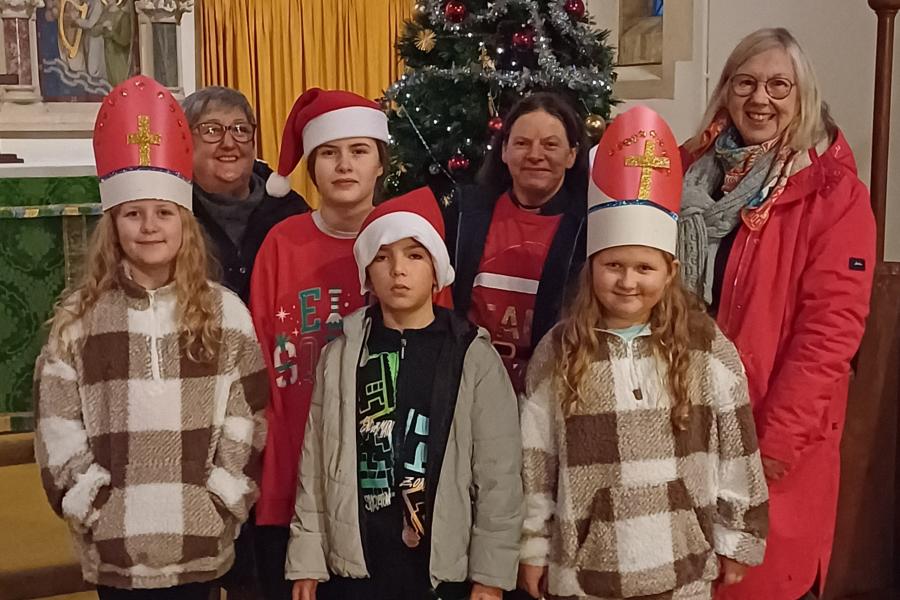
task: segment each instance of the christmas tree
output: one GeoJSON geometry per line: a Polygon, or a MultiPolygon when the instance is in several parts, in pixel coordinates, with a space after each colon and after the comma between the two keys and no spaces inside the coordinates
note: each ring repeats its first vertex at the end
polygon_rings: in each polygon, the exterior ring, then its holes
{"type": "Polygon", "coordinates": [[[504,115],[520,97],[536,91],[554,91],[568,96],[584,118],[590,135],[597,141],[609,116],[614,75],[612,71],[613,50],[606,42],[608,31],[598,31],[585,9],[584,0],[418,0],[413,18],[407,22],[397,45],[407,72],[384,93],[392,141],[392,165],[385,182],[387,195],[396,195],[427,183],[447,202],[454,186],[472,182],[487,150],[502,127],[504,115]]]}

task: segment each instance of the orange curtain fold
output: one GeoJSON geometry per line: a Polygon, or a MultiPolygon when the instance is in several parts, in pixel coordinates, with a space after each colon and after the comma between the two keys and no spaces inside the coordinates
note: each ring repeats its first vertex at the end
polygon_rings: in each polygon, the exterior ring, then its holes
{"type": "MultiPolygon", "coordinates": [[[[202,80],[204,85],[220,85],[234,88],[245,94],[256,112],[259,123],[258,144],[259,156],[273,166],[277,165],[283,125],[297,96],[310,87],[350,90],[368,98],[378,99],[387,87],[401,75],[402,67],[395,45],[405,20],[412,16],[414,0],[203,0],[198,3],[197,13],[200,19],[202,80]]],[[[302,163],[291,177],[292,185],[314,205],[318,202],[315,190],[302,163]]]]}

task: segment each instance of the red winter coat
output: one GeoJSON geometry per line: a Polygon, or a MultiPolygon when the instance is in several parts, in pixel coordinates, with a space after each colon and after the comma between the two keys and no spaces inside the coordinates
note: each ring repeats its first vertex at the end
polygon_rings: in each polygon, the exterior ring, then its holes
{"type": "Polygon", "coordinates": [[[868,311],[876,244],[875,224],[867,189],[857,176],[855,160],[844,136],[839,132],[834,142],[820,155],[810,149],[810,165],[791,176],[761,232],[741,226],[727,261],[717,321],[726,335],[734,342],[745,365],[762,456],[785,462],[790,469],[780,481],[770,481],[770,528],[764,564],[750,571],[742,584],[721,588],[715,600],[797,600],[813,587],[817,574],[824,583],[832,549],[839,483],[839,446],[845,419],[851,360],[860,344],[868,311]]]}

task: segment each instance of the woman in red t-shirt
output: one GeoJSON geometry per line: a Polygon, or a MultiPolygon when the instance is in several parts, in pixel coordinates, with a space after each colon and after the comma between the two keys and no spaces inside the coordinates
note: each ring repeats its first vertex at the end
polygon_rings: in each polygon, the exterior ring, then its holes
{"type": "Polygon", "coordinates": [[[521,100],[509,111],[478,176],[478,185],[459,188],[455,201],[445,212],[449,247],[457,274],[453,289],[454,308],[488,330],[518,392],[522,392],[525,369],[534,346],[558,319],[565,291],[585,261],[585,233],[588,142],[582,119],[565,98],[553,93],[536,93],[521,100]]]}

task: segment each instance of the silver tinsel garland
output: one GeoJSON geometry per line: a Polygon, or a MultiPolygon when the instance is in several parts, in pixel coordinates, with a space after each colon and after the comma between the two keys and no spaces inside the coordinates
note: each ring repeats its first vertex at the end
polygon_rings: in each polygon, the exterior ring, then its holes
{"type": "Polygon", "coordinates": [[[599,96],[612,91],[612,79],[602,73],[596,67],[577,67],[573,66],[563,67],[557,65],[534,71],[525,68],[520,71],[503,70],[489,71],[467,67],[438,68],[433,66],[425,66],[403,76],[386,90],[386,96],[395,101],[405,89],[425,82],[431,78],[442,78],[458,82],[466,80],[478,80],[496,84],[502,88],[512,88],[522,92],[532,86],[547,87],[567,87],[574,90],[599,96]]]}
{"type": "MultiPolygon", "coordinates": [[[[537,0],[497,0],[485,11],[479,14],[470,14],[464,22],[459,24],[448,22],[443,13],[446,0],[419,0],[430,20],[433,27],[439,27],[455,34],[461,33],[469,23],[477,24],[497,20],[507,13],[510,7],[516,5],[524,7],[530,15],[529,23],[535,31],[536,39],[535,48],[538,54],[538,64],[543,68],[551,69],[560,66],[550,47],[550,38],[545,34],[544,25],[537,0]]],[[[554,28],[564,35],[571,37],[576,44],[582,46],[593,44],[595,40],[593,37],[595,33],[589,24],[572,20],[564,8],[565,0],[557,0],[549,4],[548,11],[554,28]]]]}

